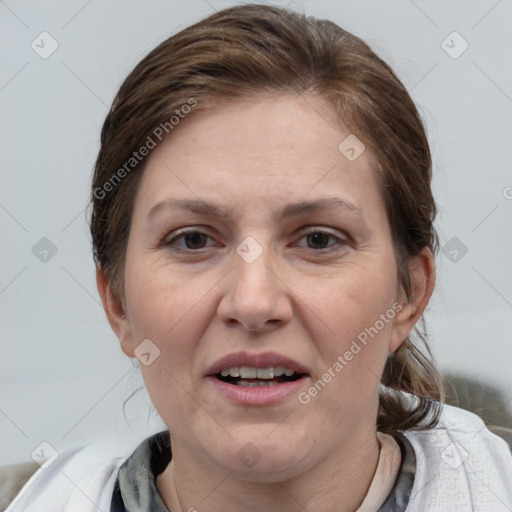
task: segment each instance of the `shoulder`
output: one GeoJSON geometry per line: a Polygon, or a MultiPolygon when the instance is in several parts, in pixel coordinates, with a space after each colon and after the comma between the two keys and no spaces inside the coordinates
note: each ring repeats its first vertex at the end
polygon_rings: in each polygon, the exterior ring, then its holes
{"type": "Polygon", "coordinates": [[[465,510],[509,510],[512,505],[512,457],[510,448],[504,440],[491,432],[477,415],[459,408],[443,404],[439,423],[435,428],[421,431],[408,431],[403,433],[413,446],[416,458],[416,474],[408,511],[419,510],[439,511],[456,509],[465,510]]]}
{"type": "Polygon", "coordinates": [[[28,461],[20,463],[0,466],[0,511],[4,511],[30,478],[40,466],[35,461],[28,461]]]}
{"type": "Polygon", "coordinates": [[[101,510],[109,510],[115,481],[119,468],[144,438],[138,437],[130,437],[118,438],[109,437],[92,443],[62,451],[49,465],[39,467],[32,475],[7,508],[5,512],[28,512],[46,510],[51,510],[55,512],[85,512],[101,510]]]}

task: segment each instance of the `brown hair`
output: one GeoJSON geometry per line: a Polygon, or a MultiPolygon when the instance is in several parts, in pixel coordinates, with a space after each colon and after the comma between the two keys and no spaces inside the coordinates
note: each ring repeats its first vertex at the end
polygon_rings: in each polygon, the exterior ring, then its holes
{"type": "MultiPolygon", "coordinates": [[[[408,301],[413,299],[407,261],[427,245],[435,255],[438,249],[438,237],[433,225],[436,209],[431,190],[431,153],[422,120],[406,89],[388,65],[373,52],[365,42],[328,20],[321,20],[281,8],[249,4],[223,10],[177,33],[160,44],[136,65],[118,91],[101,131],[101,144],[94,171],[91,202],[93,208],[90,223],[95,262],[102,268],[118,298],[123,302],[124,292],[123,280],[125,255],[135,194],[145,162],[132,159],[134,152],[154,140],[157,127],[166,127],[165,131],[172,134],[171,118],[186,111],[184,106],[193,104],[196,112],[213,106],[220,101],[250,96],[262,92],[312,93],[327,99],[341,118],[372,152],[379,164],[379,178],[392,232],[399,279],[408,301]]],[[[383,374],[377,428],[383,432],[432,427],[437,423],[444,394],[440,377],[427,344],[425,322],[421,317],[420,327],[416,326],[417,342],[407,338],[397,351],[389,355],[383,374]]]]}

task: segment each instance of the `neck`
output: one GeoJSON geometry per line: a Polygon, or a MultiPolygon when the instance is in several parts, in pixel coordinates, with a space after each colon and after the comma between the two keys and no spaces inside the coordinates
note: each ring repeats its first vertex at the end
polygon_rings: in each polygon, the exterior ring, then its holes
{"type": "Polygon", "coordinates": [[[329,457],[314,467],[291,478],[281,479],[278,473],[265,473],[252,480],[242,479],[234,473],[223,470],[215,471],[205,471],[205,466],[200,462],[194,464],[177,450],[166,470],[157,477],[157,487],[167,508],[173,512],[193,512],[197,509],[203,512],[216,512],[220,510],[227,510],[245,512],[290,512],[298,510],[315,510],[321,512],[353,512],[359,507],[367,493],[377,466],[379,454],[379,445],[374,428],[371,432],[358,432],[338,446],[329,457]]]}

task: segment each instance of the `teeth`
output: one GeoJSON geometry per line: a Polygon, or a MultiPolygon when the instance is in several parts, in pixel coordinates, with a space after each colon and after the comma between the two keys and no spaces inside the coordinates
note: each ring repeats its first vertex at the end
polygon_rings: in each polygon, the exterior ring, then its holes
{"type": "Polygon", "coordinates": [[[274,367],[274,377],[279,377],[283,375],[284,373],[284,368],[280,366],[276,366],[278,367],[274,367]]]}
{"type": "Polygon", "coordinates": [[[256,387],[269,386],[273,386],[278,384],[279,383],[271,381],[265,382],[266,381],[249,382],[241,380],[236,382],[237,385],[244,387],[256,387]]]}
{"type": "Polygon", "coordinates": [[[240,376],[242,379],[253,378],[257,378],[257,374],[258,370],[257,368],[243,366],[243,367],[240,368],[240,376]]]}
{"type": "Polygon", "coordinates": [[[234,378],[251,379],[257,378],[260,379],[272,379],[275,377],[280,377],[284,375],[288,377],[293,376],[295,372],[294,370],[286,368],[280,366],[263,368],[259,368],[242,366],[243,367],[234,367],[222,369],[220,373],[224,377],[230,376],[234,378]]]}
{"type": "Polygon", "coordinates": [[[268,368],[258,368],[257,371],[257,378],[260,379],[273,379],[274,377],[274,370],[273,366],[268,368]]]}

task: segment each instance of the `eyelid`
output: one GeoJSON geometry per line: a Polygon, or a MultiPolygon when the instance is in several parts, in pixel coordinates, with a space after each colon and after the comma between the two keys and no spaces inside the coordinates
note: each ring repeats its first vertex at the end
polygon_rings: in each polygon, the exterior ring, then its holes
{"type": "Polygon", "coordinates": [[[302,235],[303,236],[304,236],[311,233],[316,233],[318,232],[330,235],[336,238],[341,239],[341,235],[336,232],[333,231],[329,228],[318,226],[312,225],[314,226],[309,226],[306,231],[301,231],[302,235]]]}

